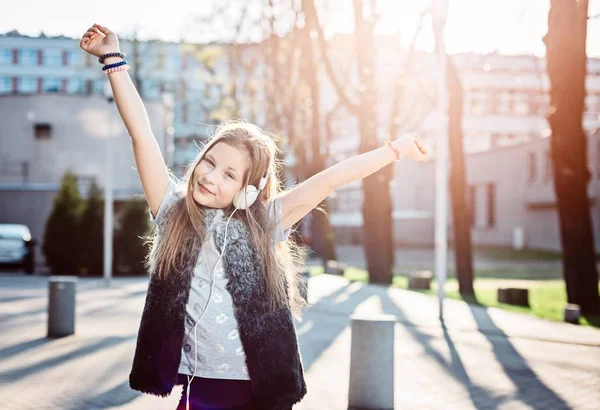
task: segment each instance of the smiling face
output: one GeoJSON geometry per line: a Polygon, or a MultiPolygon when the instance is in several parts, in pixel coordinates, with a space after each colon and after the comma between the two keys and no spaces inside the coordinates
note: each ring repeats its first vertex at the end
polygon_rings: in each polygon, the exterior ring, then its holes
{"type": "Polygon", "coordinates": [[[243,185],[243,179],[249,164],[249,158],[248,153],[244,150],[233,147],[225,143],[216,143],[204,156],[195,169],[192,177],[193,181],[193,187],[192,196],[196,203],[212,208],[226,208],[232,204],[234,197],[243,185]]]}

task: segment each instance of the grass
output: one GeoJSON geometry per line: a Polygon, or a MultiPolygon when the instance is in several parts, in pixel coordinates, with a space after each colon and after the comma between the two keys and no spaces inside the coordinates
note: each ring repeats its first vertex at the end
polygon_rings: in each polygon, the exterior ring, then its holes
{"type": "Polygon", "coordinates": [[[513,262],[528,261],[561,261],[561,252],[541,250],[531,249],[516,250],[511,248],[495,247],[475,247],[474,252],[479,256],[487,257],[491,259],[513,261],[513,262]]]}
{"type": "MultiPolygon", "coordinates": [[[[518,269],[512,270],[503,269],[499,270],[488,270],[476,271],[474,285],[476,297],[464,300],[469,303],[491,307],[495,307],[510,311],[532,315],[538,317],[555,321],[563,321],[563,311],[567,302],[565,283],[560,279],[560,272],[541,270],[534,270],[522,271],[518,269]],[[499,303],[497,299],[497,288],[507,286],[529,288],[529,307],[522,307],[499,303]]],[[[368,274],[366,270],[353,267],[347,267],[344,276],[347,280],[368,283],[368,274]]],[[[444,287],[446,297],[459,300],[463,300],[458,290],[458,283],[455,277],[448,277],[444,287]]],[[[408,277],[401,274],[394,276],[392,286],[408,290],[408,277]]],[[[600,327],[600,316],[581,317],[580,324],[590,326],[600,327]]],[[[418,292],[435,296],[437,292],[437,284],[434,278],[430,290],[418,292]]],[[[323,273],[323,268],[319,266],[312,266],[309,268],[311,276],[323,273]]]]}
{"type": "MultiPolygon", "coordinates": [[[[547,250],[533,249],[516,250],[509,247],[474,247],[474,253],[479,256],[499,261],[524,262],[533,261],[559,261],[563,258],[561,252],[547,250]]],[[[597,261],[600,262],[600,252],[596,256],[597,261]]]]}

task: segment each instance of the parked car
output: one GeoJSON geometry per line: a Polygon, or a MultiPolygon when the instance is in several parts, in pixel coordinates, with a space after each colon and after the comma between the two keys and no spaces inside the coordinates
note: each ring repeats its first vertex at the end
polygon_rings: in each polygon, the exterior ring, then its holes
{"type": "Polygon", "coordinates": [[[20,224],[0,224],[0,264],[5,265],[11,265],[18,266],[24,270],[24,272],[30,274],[34,272],[34,248],[36,241],[31,238],[30,230],[27,226],[20,224]]]}

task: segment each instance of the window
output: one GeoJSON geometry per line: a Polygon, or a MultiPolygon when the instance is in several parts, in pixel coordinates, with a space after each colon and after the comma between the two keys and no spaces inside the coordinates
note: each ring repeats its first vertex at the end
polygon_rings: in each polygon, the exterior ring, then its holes
{"type": "Polygon", "coordinates": [[[521,94],[515,104],[515,113],[519,115],[525,115],[529,114],[529,105],[527,100],[527,96],[523,94],[521,94]]]}
{"type": "Polygon", "coordinates": [[[539,92],[538,92],[534,90],[530,90],[528,94],[529,112],[530,115],[538,115],[540,112],[540,103],[539,92]]]}
{"type": "Polygon", "coordinates": [[[34,135],[36,139],[46,139],[51,137],[51,130],[52,128],[50,124],[46,123],[38,123],[34,124],[34,135]]]}
{"type": "Polygon", "coordinates": [[[19,93],[36,93],[38,89],[38,83],[36,77],[24,76],[18,79],[18,86],[17,88],[19,93]]]}
{"type": "Polygon", "coordinates": [[[498,112],[499,98],[499,91],[495,89],[493,89],[488,92],[489,98],[489,106],[490,114],[497,114],[498,112]]]}
{"type": "Polygon", "coordinates": [[[471,115],[477,116],[483,114],[483,105],[481,101],[477,99],[473,98],[471,101],[470,110],[471,115]]]}
{"type": "Polygon", "coordinates": [[[51,49],[45,48],[43,54],[43,66],[49,66],[53,67],[62,66],[62,50],[58,49],[51,49]]]}
{"type": "MultiPolygon", "coordinates": [[[[80,66],[84,64],[84,55],[82,55],[82,53],[70,51],[66,51],[67,57],[67,65],[70,66],[80,66]]],[[[88,54],[86,53],[86,55],[90,55],[88,54]]]]}
{"type": "Polygon", "coordinates": [[[61,91],[62,87],[61,80],[58,78],[44,78],[42,82],[42,88],[43,92],[48,93],[57,93],[61,91]]]}
{"type": "Polygon", "coordinates": [[[72,94],[84,94],[85,90],[85,84],[83,79],[81,78],[69,78],[67,84],[67,93],[72,94]]]}
{"type": "Polygon", "coordinates": [[[104,90],[105,80],[103,79],[99,79],[101,80],[93,80],[93,94],[95,95],[99,95],[103,96],[104,94],[104,90]]]}
{"type": "Polygon", "coordinates": [[[0,65],[11,65],[13,61],[13,56],[12,49],[0,49],[0,65]]]}
{"type": "Polygon", "coordinates": [[[181,69],[181,59],[179,55],[177,54],[172,54],[174,55],[169,55],[166,60],[166,68],[172,70],[177,70],[181,69]]]}
{"type": "Polygon", "coordinates": [[[142,93],[145,98],[156,99],[158,99],[160,95],[159,92],[159,86],[157,81],[155,80],[145,80],[147,81],[143,81],[142,88],[143,88],[143,92],[142,93]]]}
{"type": "Polygon", "coordinates": [[[327,203],[328,211],[330,212],[334,212],[338,211],[338,202],[337,197],[333,198],[327,198],[327,203]]]}
{"type": "Polygon", "coordinates": [[[495,206],[495,183],[489,183],[486,188],[487,196],[487,227],[494,227],[496,223],[495,206]]]}
{"type": "Polygon", "coordinates": [[[470,114],[476,116],[486,114],[489,112],[488,102],[489,94],[484,90],[476,89],[472,89],[469,93],[469,110],[470,114]]]}
{"type": "Polygon", "coordinates": [[[4,76],[0,78],[0,94],[8,94],[12,93],[12,80],[10,77],[4,76]]]}
{"type": "Polygon", "coordinates": [[[522,115],[528,114],[530,110],[531,101],[528,93],[515,89],[510,89],[503,91],[500,95],[500,113],[522,115]]]}
{"type": "Polygon", "coordinates": [[[19,59],[19,61],[18,59],[20,65],[37,65],[38,63],[38,54],[36,49],[20,49],[19,52],[20,52],[19,59]]]}
{"type": "Polygon", "coordinates": [[[536,179],[537,164],[536,161],[536,153],[534,152],[530,152],[529,155],[529,181],[533,183],[536,179]]]}
{"type": "Polygon", "coordinates": [[[598,108],[600,108],[600,95],[598,94],[588,94],[585,98],[585,112],[589,114],[595,114],[599,113],[598,108]]]}

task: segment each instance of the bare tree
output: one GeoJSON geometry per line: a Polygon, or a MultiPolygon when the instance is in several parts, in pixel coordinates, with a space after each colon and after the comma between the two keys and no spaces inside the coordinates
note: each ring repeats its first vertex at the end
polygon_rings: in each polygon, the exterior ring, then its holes
{"type": "MultiPolygon", "coordinates": [[[[305,179],[309,178],[325,168],[326,153],[321,148],[328,145],[327,135],[322,133],[321,122],[320,85],[318,79],[318,64],[315,56],[313,41],[311,34],[318,22],[314,19],[314,15],[307,11],[308,1],[302,1],[302,11],[305,19],[303,27],[299,29],[302,39],[302,54],[301,77],[310,92],[306,101],[310,112],[310,125],[306,130],[310,144],[311,160],[305,164],[305,179]]],[[[333,231],[327,215],[327,200],[324,200],[311,214],[312,247],[324,261],[336,259],[333,238],[333,231]]]]}
{"type": "MultiPolygon", "coordinates": [[[[238,116],[247,111],[258,125],[281,136],[281,143],[294,150],[296,162],[293,170],[299,183],[324,169],[326,155],[320,151],[320,147],[327,144],[321,131],[320,88],[317,77],[318,64],[314,56],[309,24],[306,19],[298,19],[303,16],[301,3],[294,0],[254,0],[228,3],[213,2],[207,14],[195,16],[189,25],[198,33],[214,32],[213,27],[222,24],[230,28],[213,39],[217,44],[200,48],[196,56],[207,75],[207,91],[213,98],[195,103],[204,107],[205,114],[217,120],[224,116],[238,116]],[[228,70],[227,84],[217,80],[219,73],[214,61],[226,57],[228,70]],[[222,54],[216,57],[209,50],[219,49],[222,54]],[[261,106],[260,116],[254,106],[261,106]],[[251,64],[247,62],[252,58],[256,58],[251,64]],[[234,110],[222,109],[234,106],[234,110]],[[261,97],[264,104],[257,102],[261,97]]],[[[334,259],[332,231],[328,221],[322,212],[314,212],[313,219],[317,226],[313,244],[323,259],[334,259]]]]}
{"type": "MultiPolygon", "coordinates": [[[[307,19],[315,21],[321,59],[328,77],[341,103],[348,112],[358,119],[360,140],[359,154],[378,148],[381,144],[377,135],[378,124],[377,109],[378,91],[376,85],[375,58],[374,53],[375,40],[374,29],[379,19],[376,0],[367,1],[353,0],[353,5],[355,21],[354,46],[358,83],[355,87],[358,97],[356,103],[340,80],[340,76],[335,71],[328,52],[328,48],[313,0],[305,0],[307,19]]],[[[370,281],[378,283],[391,283],[393,263],[392,212],[392,202],[389,190],[391,180],[393,176],[393,167],[391,164],[363,180],[363,222],[364,244],[370,281]]],[[[401,96],[403,77],[410,71],[406,69],[398,78],[395,83],[389,134],[388,137],[393,138],[398,132],[404,116],[399,115],[403,104],[401,96]]],[[[417,118],[416,125],[424,118],[425,110],[415,116],[412,111],[412,117],[417,118]]],[[[404,110],[403,114],[410,114],[411,110],[404,110]]]]}
{"type": "Polygon", "coordinates": [[[600,297],[598,291],[598,274],[596,263],[594,239],[587,188],[590,177],[587,160],[587,149],[586,134],[582,122],[584,108],[586,69],[587,56],[586,51],[588,0],[552,0],[548,18],[548,31],[544,39],[547,52],[547,70],[550,81],[550,107],[547,117],[552,133],[550,141],[554,184],[557,200],[562,249],[563,273],[566,284],[568,301],[580,305],[583,314],[600,314],[600,297]]]}
{"type": "Polygon", "coordinates": [[[473,264],[471,230],[471,214],[467,202],[467,183],[463,144],[462,119],[464,101],[463,90],[458,71],[451,58],[447,55],[447,82],[449,98],[448,111],[448,130],[450,165],[450,188],[454,229],[455,268],[461,296],[465,297],[474,296],[473,281],[473,264]]]}

